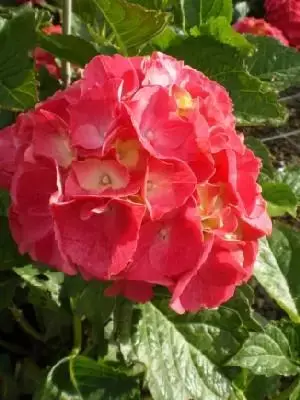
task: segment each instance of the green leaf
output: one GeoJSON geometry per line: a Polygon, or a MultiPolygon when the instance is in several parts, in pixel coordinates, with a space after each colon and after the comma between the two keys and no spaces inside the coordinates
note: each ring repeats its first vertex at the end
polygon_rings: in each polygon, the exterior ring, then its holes
{"type": "Polygon", "coordinates": [[[11,235],[9,225],[8,219],[4,216],[0,216],[0,224],[1,228],[0,243],[0,270],[12,269],[12,268],[25,265],[29,260],[27,256],[23,256],[19,254],[17,247],[11,235]]]}
{"type": "Polygon", "coordinates": [[[71,375],[73,383],[82,397],[82,399],[113,400],[137,400],[141,398],[140,395],[139,382],[137,377],[131,376],[130,371],[120,367],[113,366],[101,360],[97,362],[88,358],[80,356],[71,360],[71,375]]]}
{"type": "Polygon", "coordinates": [[[297,208],[298,202],[297,198],[290,187],[286,183],[266,182],[262,182],[262,194],[265,199],[268,203],[268,211],[271,216],[275,217],[285,215],[283,214],[288,213],[295,218],[297,214],[297,208]]]}
{"type": "Polygon", "coordinates": [[[271,325],[266,326],[263,333],[251,333],[249,339],[246,340],[241,349],[227,364],[230,366],[237,366],[248,369],[258,375],[272,376],[273,375],[281,375],[286,376],[295,375],[300,372],[299,368],[292,360],[290,354],[289,342],[283,333],[277,327],[270,324],[271,325]]]}
{"type": "Polygon", "coordinates": [[[271,298],[275,300],[280,307],[289,315],[290,319],[296,323],[300,323],[300,312],[299,314],[300,298],[299,271],[297,258],[300,256],[300,240],[299,233],[281,225],[275,225],[272,236],[269,240],[265,239],[260,240],[259,254],[254,269],[254,274],[259,283],[263,286],[271,298]]]}
{"type": "Polygon", "coordinates": [[[254,292],[251,286],[247,285],[244,285],[237,288],[234,295],[228,302],[224,304],[224,307],[231,309],[238,313],[239,316],[243,323],[243,327],[244,327],[249,331],[261,331],[262,328],[261,323],[258,319],[256,315],[251,307],[254,301],[254,292]]]}
{"type": "MultiPolygon", "coordinates": [[[[210,313],[201,313],[179,316],[167,309],[166,301],[154,304],[148,303],[139,307],[141,317],[133,335],[133,344],[136,355],[138,361],[144,363],[147,369],[146,379],[149,389],[154,400],[192,399],[197,400],[207,399],[216,400],[235,399],[234,390],[228,379],[219,372],[217,366],[210,358],[217,358],[217,352],[222,344],[226,349],[226,342],[231,343],[228,347],[228,353],[236,347],[234,343],[235,333],[231,330],[230,323],[225,327],[225,320],[212,317],[210,313]],[[222,336],[225,342],[218,341],[218,335],[222,336]],[[213,349],[216,344],[217,350],[213,349]]],[[[238,318],[233,324],[238,334],[238,318]]],[[[219,359],[224,358],[224,347],[219,359]]]]}
{"type": "Polygon", "coordinates": [[[225,17],[219,17],[217,18],[212,18],[204,25],[200,26],[199,31],[200,35],[208,36],[212,36],[219,42],[228,45],[237,49],[245,54],[253,54],[255,47],[247,40],[245,36],[235,31],[225,17]]]}
{"type": "Polygon", "coordinates": [[[66,399],[79,400],[83,400],[74,386],[72,382],[70,376],[70,358],[68,357],[61,360],[53,367],[52,367],[47,376],[46,380],[44,384],[38,391],[35,395],[34,400],[62,400],[66,399]]]}
{"type": "Polygon", "coordinates": [[[131,4],[125,0],[93,0],[95,4],[101,12],[114,33],[117,42],[123,54],[126,55],[148,42],[163,31],[167,24],[170,18],[169,14],[160,11],[148,10],[136,4],[131,4]]]}
{"type": "Polygon", "coordinates": [[[287,184],[291,189],[297,198],[299,204],[300,200],[300,169],[299,165],[289,165],[277,170],[275,177],[276,180],[283,183],[287,184]]]}
{"type": "Polygon", "coordinates": [[[9,20],[0,19],[0,46],[1,50],[0,57],[0,108],[20,111],[32,107],[36,101],[36,83],[32,60],[29,59],[29,52],[35,45],[36,40],[35,27],[35,15],[32,9],[27,8],[9,20]]]}
{"type": "MultiPolygon", "coordinates": [[[[2,216],[6,217],[7,215],[8,210],[10,203],[10,196],[8,191],[0,189],[0,216],[2,216]]],[[[1,139],[1,134],[0,137],[1,139]]]]}
{"type": "Polygon", "coordinates": [[[104,296],[105,285],[101,282],[94,281],[87,283],[73,298],[75,299],[75,307],[74,311],[81,317],[86,317],[90,321],[92,329],[92,339],[94,344],[97,345],[98,350],[98,354],[106,350],[104,340],[104,325],[108,320],[115,306],[115,298],[104,296]]]}
{"type": "Polygon", "coordinates": [[[30,286],[32,286],[46,292],[50,295],[52,300],[58,305],[60,305],[60,296],[61,286],[63,282],[64,278],[63,273],[59,272],[55,272],[47,268],[43,269],[42,267],[38,268],[31,265],[27,265],[21,268],[14,268],[14,272],[21,277],[23,281],[30,286]]]}
{"type": "Polygon", "coordinates": [[[197,69],[207,75],[208,77],[217,81],[227,89],[234,103],[237,122],[241,125],[256,125],[269,124],[278,125],[285,121],[287,117],[287,111],[278,101],[276,93],[272,90],[268,84],[249,74],[244,66],[244,62],[239,52],[230,46],[220,43],[212,37],[202,36],[197,38],[191,38],[184,40],[181,45],[168,49],[169,54],[183,60],[189,65],[197,69]]]}
{"type": "Polygon", "coordinates": [[[0,310],[2,310],[10,306],[12,301],[13,300],[16,289],[19,283],[19,281],[17,277],[10,277],[7,279],[1,279],[0,284],[0,291],[1,295],[0,300],[0,310]]]}
{"type": "Polygon", "coordinates": [[[273,38],[265,36],[255,36],[247,35],[247,38],[257,49],[253,56],[246,61],[250,73],[263,80],[267,81],[278,90],[282,90],[299,82],[300,82],[300,53],[293,48],[284,46],[277,40],[273,38]]]}
{"type": "Polygon", "coordinates": [[[39,46],[47,51],[51,53],[60,59],[69,61],[79,66],[85,66],[92,58],[98,54],[98,53],[93,44],[77,36],[69,35],[60,35],[58,34],[48,35],[40,33],[39,36],[39,46]]]}
{"type": "Polygon", "coordinates": [[[272,178],[274,177],[274,168],[272,164],[271,157],[271,155],[268,148],[264,144],[262,141],[252,136],[246,136],[245,139],[245,144],[253,151],[256,156],[260,158],[263,164],[262,172],[272,178]]]}
{"type": "Polygon", "coordinates": [[[2,109],[2,111],[0,108],[0,129],[1,129],[13,123],[15,118],[15,114],[11,111],[2,109]]]}
{"type": "Polygon", "coordinates": [[[210,18],[224,17],[229,24],[232,19],[233,8],[232,7],[232,0],[181,0],[181,6],[183,17],[184,22],[184,26],[187,28],[195,26],[199,27],[207,22],[210,18]]]}

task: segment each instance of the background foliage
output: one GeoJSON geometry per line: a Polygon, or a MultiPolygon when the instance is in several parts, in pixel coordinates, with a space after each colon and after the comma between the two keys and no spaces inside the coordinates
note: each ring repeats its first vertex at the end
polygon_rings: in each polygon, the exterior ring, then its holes
{"type": "MultiPolygon", "coordinates": [[[[279,169],[266,146],[259,139],[247,135],[246,142],[264,162],[260,179],[264,196],[269,201],[269,210],[274,219],[274,232],[270,238],[262,240],[253,281],[237,290],[235,297],[217,310],[208,310],[179,317],[167,307],[168,299],[164,291],[158,291],[155,302],[136,306],[123,299],[103,297],[104,285],[98,282],[85,282],[79,278],[70,278],[41,266],[33,265],[30,259],[19,255],[8,231],[7,212],[9,201],[7,193],[0,192],[0,397],[4,400],[25,399],[44,400],[65,399],[114,400],[142,399],[167,400],[179,399],[220,400],[300,399],[300,234],[297,228],[297,212],[300,199],[300,165],[285,165],[279,169]],[[271,317],[259,307],[257,297],[264,287],[267,293],[264,298],[275,312],[271,317]]],[[[62,86],[44,68],[36,73],[30,53],[34,48],[41,47],[56,56],[59,63],[66,60],[81,68],[95,55],[120,53],[124,55],[146,54],[157,49],[177,57],[224,85],[232,97],[239,127],[270,125],[278,126],[286,122],[289,112],[279,99],[280,92],[300,81],[300,53],[280,45],[273,38],[242,36],[230,27],[234,20],[248,13],[258,16],[264,15],[261,1],[201,0],[74,0],[72,35],[45,35],[41,29],[48,24],[60,21],[62,1],[58,1],[32,8],[29,4],[13,8],[6,0],[0,8],[0,128],[10,124],[19,111],[27,110],[62,86]]],[[[78,68],[74,68],[74,80],[78,75],[78,68]]]]}

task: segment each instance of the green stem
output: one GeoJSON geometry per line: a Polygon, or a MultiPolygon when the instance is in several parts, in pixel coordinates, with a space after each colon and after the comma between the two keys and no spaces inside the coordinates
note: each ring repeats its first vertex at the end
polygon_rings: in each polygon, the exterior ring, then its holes
{"type": "Polygon", "coordinates": [[[37,331],[26,319],[24,316],[23,311],[19,309],[13,304],[11,304],[13,305],[9,308],[12,313],[13,317],[23,330],[25,332],[31,336],[35,339],[39,341],[44,342],[44,338],[42,334],[37,331]]]}
{"type": "Polygon", "coordinates": [[[26,350],[19,346],[14,344],[12,344],[4,340],[0,339],[0,347],[2,347],[13,353],[24,355],[28,355],[28,353],[26,350]]]}
{"type": "MultiPolygon", "coordinates": [[[[63,32],[66,36],[71,34],[72,22],[72,0],[64,0],[63,17],[63,32]]],[[[64,61],[63,66],[63,74],[65,87],[69,86],[71,82],[72,70],[71,63],[66,61],[64,61]]]]}
{"type": "Polygon", "coordinates": [[[82,325],[81,318],[77,315],[76,314],[75,307],[75,303],[74,299],[71,298],[70,300],[73,313],[73,333],[74,337],[72,353],[73,356],[80,354],[82,345],[82,325]]]}

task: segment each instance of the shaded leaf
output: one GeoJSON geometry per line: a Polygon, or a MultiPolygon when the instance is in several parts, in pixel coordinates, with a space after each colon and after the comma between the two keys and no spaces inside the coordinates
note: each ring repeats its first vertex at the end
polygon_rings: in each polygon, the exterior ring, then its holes
{"type": "Polygon", "coordinates": [[[79,356],[71,360],[71,376],[75,387],[77,388],[83,399],[112,400],[137,400],[141,398],[140,395],[139,382],[136,376],[132,376],[125,368],[110,365],[101,360],[97,362],[88,358],[79,356]]]}
{"type": "Polygon", "coordinates": [[[275,177],[274,176],[274,168],[272,164],[271,157],[268,147],[260,140],[252,136],[246,136],[245,138],[245,142],[246,146],[250,148],[254,153],[255,155],[261,159],[263,165],[262,168],[262,173],[268,174],[267,175],[271,178],[275,177]]]}
{"type": "Polygon", "coordinates": [[[45,50],[51,53],[60,59],[69,61],[77,65],[82,67],[89,62],[92,58],[98,54],[98,53],[93,44],[77,36],[69,35],[64,35],[56,34],[48,35],[40,33],[39,36],[39,46],[45,50]]]}

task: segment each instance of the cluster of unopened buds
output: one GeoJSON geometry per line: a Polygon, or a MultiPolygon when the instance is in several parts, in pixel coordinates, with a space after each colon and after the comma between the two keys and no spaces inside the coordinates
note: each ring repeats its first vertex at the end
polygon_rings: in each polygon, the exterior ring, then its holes
{"type": "Polygon", "coordinates": [[[243,137],[236,132],[232,103],[225,89],[199,72],[162,53],[155,53],[149,57],[96,56],[86,67],[82,79],[40,104],[33,110],[18,116],[16,123],[0,132],[0,186],[9,188],[12,203],[9,213],[11,231],[21,253],[29,253],[32,259],[51,266],[68,274],[80,274],[86,279],[110,281],[107,295],[121,294],[132,300],[143,302],[152,298],[154,285],[165,286],[171,293],[170,306],[179,313],[218,306],[232,296],[236,287],[249,279],[257,255],[258,239],[271,232],[271,224],[257,179],[261,163],[244,144],[243,137]]]}

